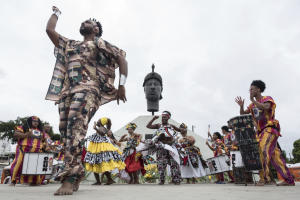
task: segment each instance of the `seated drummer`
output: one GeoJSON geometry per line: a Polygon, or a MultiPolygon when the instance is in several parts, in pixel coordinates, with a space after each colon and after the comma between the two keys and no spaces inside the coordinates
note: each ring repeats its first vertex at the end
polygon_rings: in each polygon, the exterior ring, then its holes
{"type": "MultiPolygon", "coordinates": [[[[209,131],[208,133],[209,138],[210,137],[212,141],[212,145],[209,145],[208,141],[206,141],[207,146],[213,151],[214,155],[214,157],[218,157],[218,156],[223,154],[222,149],[223,148],[221,148],[223,144],[221,140],[222,138],[220,133],[219,132],[215,132],[212,137],[209,131]]],[[[227,184],[225,183],[224,182],[224,177],[223,173],[219,173],[215,175],[218,181],[214,182],[217,184],[227,184]]]]}
{"type": "Polygon", "coordinates": [[[37,116],[32,116],[27,119],[25,124],[21,126],[16,126],[15,129],[14,137],[18,139],[16,150],[16,156],[11,166],[11,182],[10,186],[15,186],[17,180],[20,180],[20,183],[29,183],[29,186],[39,186],[41,181],[40,175],[31,175],[29,176],[25,175],[21,175],[23,165],[24,153],[30,152],[39,153],[42,147],[42,140],[46,137],[42,131],[42,125],[40,120],[37,116]]]}
{"type": "MultiPolygon", "coordinates": [[[[231,135],[235,133],[232,132],[234,132],[233,129],[231,133],[229,133],[229,127],[227,126],[222,126],[222,132],[224,136],[222,140],[222,145],[224,146],[225,154],[228,156],[230,156],[230,150],[237,150],[235,149],[238,147],[234,146],[234,144],[231,139],[231,135]]],[[[233,172],[231,171],[227,171],[228,175],[231,180],[231,181],[227,183],[234,183],[234,181],[233,172]]],[[[229,126],[229,123],[228,124],[229,126]]]]}

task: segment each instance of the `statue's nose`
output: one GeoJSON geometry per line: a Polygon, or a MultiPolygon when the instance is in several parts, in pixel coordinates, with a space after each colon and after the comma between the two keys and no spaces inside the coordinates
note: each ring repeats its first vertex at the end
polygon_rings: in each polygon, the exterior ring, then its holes
{"type": "Polygon", "coordinates": [[[151,90],[155,90],[155,88],[153,87],[151,87],[151,90]]]}

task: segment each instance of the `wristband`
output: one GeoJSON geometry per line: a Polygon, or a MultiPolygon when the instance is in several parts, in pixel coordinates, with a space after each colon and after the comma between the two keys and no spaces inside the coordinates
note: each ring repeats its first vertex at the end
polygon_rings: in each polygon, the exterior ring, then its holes
{"type": "Polygon", "coordinates": [[[53,14],[55,14],[57,17],[58,19],[61,13],[60,11],[54,11],[53,14]]]}
{"type": "Polygon", "coordinates": [[[126,82],[126,78],[127,79],[125,75],[121,74],[120,79],[120,85],[123,85],[124,86],[126,82]]]}

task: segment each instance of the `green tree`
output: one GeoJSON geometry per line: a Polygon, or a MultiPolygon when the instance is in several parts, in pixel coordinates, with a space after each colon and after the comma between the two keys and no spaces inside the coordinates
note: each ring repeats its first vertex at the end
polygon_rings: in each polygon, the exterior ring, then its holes
{"type": "MultiPolygon", "coordinates": [[[[6,122],[0,122],[0,131],[1,135],[0,138],[3,139],[7,139],[13,144],[17,143],[18,139],[14,138],[14,127],[23,125],[26,121],[28,117],[17,117],[17,119],[15,120],[10,120],[6,122]]],[[[60,138],[60,134],[55,134],[53,131],[52,126],[49,133],[48,133],[52,140],[59,140],[60,138]]],[[[41,121],[43,127],[46,124],[50,124],[46,121],[41,121]]]]}
{"type": "Polygon", "coordinates": [[[294,158],[294,163],[299,163],[300,161],[300,139],[299,139],[295,141],[294,141],[293,145],[294,149],[292,150],[292,154],[294,158]]]}

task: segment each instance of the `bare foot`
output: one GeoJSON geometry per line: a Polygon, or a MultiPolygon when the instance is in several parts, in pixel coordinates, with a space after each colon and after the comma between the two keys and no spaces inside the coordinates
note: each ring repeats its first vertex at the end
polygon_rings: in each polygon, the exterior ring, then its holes
{"type": "Polygon", "coordinates": [[[264,186],[265,184],[265,182],[260,180],[255,186],[264,186]]]}
{"type": "Polygon", "coordinates": [[[114,181],[112,180],[107,180],[107,183],[103,184],[106,185],[110,185],[114,183],[114,181]]]}
{"type": "Polygon", "coordinates": [[[194,181],[193,179],[191,184],[195,184],[195,179],[194,181]]]}
{"type": "Polygon", "coordinates": [[[29,186],[40,186],[40,184],[36,183],[30,183],[29,186]]]}
{"type": "Polygon", "coordinates": [[[160,185],[164,185],[164,181],[162,181],[158,184],[160,185]]]}
{"type": "Polygon", "coordinates": [[[133,179],[131,178],[129,182],[128,183],[128,184],[132,184],[133,183],[133,179]]]}
{"type": "Polygon", "coordinates": [[[276,185],[278,184],[274,181],[269,181],[264,184],[266,185],[276,185]]]}
{"type": "Polygon", "coordinates": [[[11,182],[9,186],[15,186],[16,183],[15,182],[11,182]]]}
{"type": "Polygon", "coordinates": [[[73,193],[73,184],[70,183],[66,181],[64,181],[61,186],[54,194],[55,195],[72,195],[73,193]]]}
{"type": "Polygon", "coordinates": [[[284,181],[279,184],[277,185],[280,186],[295,186],[295,184],[290,184],[284,181]]]}
{"type": "Polygon", "coordinates": [[[103,183],[101,182],[96,182],[91,185],[101,185],[103,183]]]}
{"type": "MultiPolygon", "coordinates": [[[[81,179],[76,179],[73,185],[73,191],[78,191],[79,187],[79,186],[81,182],[84,178],[83,176],[81,179]]],[[[101,183],[100,182],[100,184],[101,184],[101,183]]]]}
{"type": "Polygon", "coordinates": [[[135,179],[134,177],[134,183],[132,184],[140,184],[137,176],[135,179]]]}

